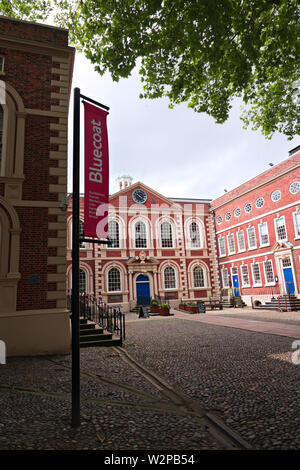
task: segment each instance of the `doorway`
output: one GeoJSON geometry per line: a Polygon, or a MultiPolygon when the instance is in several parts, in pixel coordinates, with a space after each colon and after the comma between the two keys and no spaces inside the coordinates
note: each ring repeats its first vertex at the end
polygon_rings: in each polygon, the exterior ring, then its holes
{"type": "Polygon", "coordinates": [[[283,273],[285,282],[286,289],[286,293],[289,294],[294,294],[295,292],[295,288],[293,272],[290,258],[287,258],[282,260],[283,273]]]}
{"type": "Polygon", "coordinates": [[[146,275],[139,275],[136,280],[136,284],[137,302],[138,305],[150,305],[150,299],[151,301],[150,294],[150,281],[148,276],[146,275]]]}

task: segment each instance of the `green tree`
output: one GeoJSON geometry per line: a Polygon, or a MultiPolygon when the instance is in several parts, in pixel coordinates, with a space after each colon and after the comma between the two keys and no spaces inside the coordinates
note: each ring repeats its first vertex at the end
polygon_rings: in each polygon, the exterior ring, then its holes
{"type": "Polygon", "coordinates": [[[242,117],[245,125],[260,130],[268,138],[277,130],[291,138],[299,133],[300,75],[300,45],[299,30],[300,7],[299,0],[83,0],[60,0],[32,2],[0,1],[0,9],[9,3],[13,11],[17,4],[31,5],[31,16],[34,11],[48,15],[49,5],[56,7],[56,21],[70,30],[70,39],[95,66],[96,71],[102,74],[109,71],[114,81],[129,76],[136,65],[140,64],[140,72],[144,87],[143,98],[169,97],[170,106],[183,102],[197,112],[203,112],[213,117],[218,124],[227,121],[233,100],[238,96],[244,103],[242,117]]]}

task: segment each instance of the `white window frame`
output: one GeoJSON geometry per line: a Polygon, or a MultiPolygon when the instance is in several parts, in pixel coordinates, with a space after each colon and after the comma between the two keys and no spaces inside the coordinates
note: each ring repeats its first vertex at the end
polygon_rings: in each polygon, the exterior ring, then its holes
{"type": "Polygon", "coordinates": [[[194,221],[192,220],[188,225],[189,248],[198,250],[203,248],[203,239],[202,228],[198,222],[194,220],[194,221]],[[195,223],[198,230],[199,238],[199,242],[200,242],[199,246],[193,246],[191,236],[191,227],[193,223],[195,223]]]}
{"type": "Polygon", "coordinates": [[[228,289],[229,287],[229,276],[228,269],[226,268],[222,268],[221,271],[222,281],[222,285],[224,289],[228,289]],[[224,278],[224,274],[225,270],[227,274],[227,285],[225,285],[224,278]]]}
{"type": "Polygon", "coordinates": [[[253,287],[261,287],[263,286],[262,281],[262,276],[260,266],[261,263],[257,262],[253,262],[252,264],[251,262],[251,271],[252,275],[253,287]],[[260,279],[260,282],[256,282],[256,280],[254,274],[254,268],[253,270],[254,265],[257,265],[258,267],[260,279]]]}
{"type": "Polygon", "coordinates": [[[222,236],[218,238],[219,254],[220,257],[226,257],[226,247],[225,238],[226,237],[222,236]],[[223,240],[224,244],[224,252],[222,255],[220,245],[221,240],[223,240]]]}
{"type": "MultiPolygon", "coordinates": [[[[81,235],[80,231],[81,233],[81,228],[82,226],[84,231],[84,221],[80,219],[79,226],[79,233],[80,237],[83,233],[83,230],[81,235]]],[[[86,247],[86,242],[80,242],[79,245],[80,250],[82,249],[86,249],[87,245],[86,247]]]]}
{"type": "Polygon", "coordinates": [[[122,291],[122,274],[121,270],[117,267],[115,266],[111,266],[107,271],[107,292],[110,293],[116,293],[114,292],[121,293],[122,291]],[[120,290],[109,290],[109,273],[112,269],[116,269],[119,273],[120,277],[120,290]]]}
{"type": "Polygon", "coordinates": [[[197,265],[193,267],[192,271],[193,285],[194,289],[201,289],[206,288],[206,283],[207,285],[206,279],[206,275],[205,270],[202,266],[198,265],[197,265]],[[196,286],[195,283],[195,272],[194,274],[195,269],[199,269],[199,267],[202,271],[203,281],[203,286],[196,286]]]}
{"type": "Polygon", "coordinates": [[[255,227],[253,226],[247,228],[247,233],[248,247],[248,251],[257,249],[257,239],[255,229],[255,227]],[[256,246],[250,246],[250,242],[249,231],[252,230],[254,231],[255,245],[256,246]]]}
{"type": "Polygon", "coordinates": [[[258,223],[258,228],[259,238],[260,248],[270,246],[270,240],[268,227],[268,223],[267,222],[263,222],[259,224],[258,223]],[[268,241],[267,243],[262,243],[261,227],[264,225],[266,225],[267,229],[268,241]]]}
{"type": "Polygon", "coordinates": [[[297,211],[293,212],[293,216],[294,230],[295,236],[294,238],[295,240],[300,239],[300,219],[299,222],[299,234],[297,233],[297,229],[296,216],[298,215],[299,219],[300,217],[300,212],[299,210],[295,210],[297,211]]]}
{"type": "Polygon", "coordinates": [[[234,235],[233,233],[229,233],[227,236],[228,255],[232,255],[236,253],[235,244],[234,235]],[[233,244],[234,250],[232,251],[231,252],[230,245],[229,237],[231,237],[233,244]]]}
{"type": "Polygon", "coordinates": [[[244,264],[240,265],[240,270],[242,286],[243,287],[248,288],[246,287],[251,287],[250,281],[249,270],[248,266],[247,264],[244,264]],[[248,283],[244,283],[244,280],[242,268],[246,268],[247,269],[248,283]]]}
{"type": "Polygon", "coordinates": [[[178,283],[177,275],[177,271],[175,267],[171,265],[172,266],[165,266],[165,268],[163,270],[163,282],[164,290],[169,290],[167,291],[175,290],[177,289],[178,283]],[[175,282],[175,287],[166,287],[165,278],[165,272],[167,268],[172,268],[174,272],[175,282]]]}
{"type": "Polygon", "coordinates": [[[239,253],[247,251],[246,250],[246,243],[245,239],[244,230],[238,230],[236,233],[237,243],[238,251],[239,253]],[[240,247],[239,239],[238,235],[241,234],[242,234],[244,243],[244,247],[242,250],[240,247]]]}
{"type": "Polygon", "coordinates": [[[133,229],[134,233],[133,232],[134,238],[134,248],[135,250],[139,250],[148,249],[149,247],[149,236],[148,225],[145,220],[139,219],[135,221],[133,225],[133,229]],[[146,239],[146,246],[144,247],[137,247],[136,244],[137,239],[136,236],[136,225],[139,223],[143,223],[145,227],[146,239]]]}
{"type": "Polygon", "coordinates": [[[159,225],[160,244],[160,245],[163,250],[168,249],[174,249],[174,232],[172,223],[168,220],[162,220],[159,225]],[[171,229],[171,246],[167,247],[163,247],[162,227],[163,223],[164,224],[169,224],[169,225],[171,229]]]}
{"type": "Polygon", "coordinates": [[[288,240],[287,228],[286,224],[285,217],[283,214],[282,216],[278,217],[277,216],[274,220],[274,225],[276,241],[279,242],[284,242],[288,240]],[[284,223],[285,230],[286,236],[284,239],[279,239],[278,235],[277,224],[280,219],[283,219],[284,223]]]}
{"type": "Polygon", "coordinates": [[[263,261],[263,268],[264,272],[265,286],[275,286],[275,277],[273,264],[272,260],[268,260],[270,259],[263,261]],[[267,282],[267,278],[266,274],[265,263],[268,263],[266,262],[271,263],[273,275],[274,281],[272,282],[267,282]]]}
{"type": "MultiPolygon", "coordinates": [[[[118,220],[112,219],[108,221],[108,225],[109,224],[113,222],[117,224],[118,228],[118,246],[111,246],[107,245],[107,248],[110,249],[119,249],[121,248],[120,241],[120,224],[118,220]]],[[[109,233],[108,234],[109,236],[109,233]]]]}

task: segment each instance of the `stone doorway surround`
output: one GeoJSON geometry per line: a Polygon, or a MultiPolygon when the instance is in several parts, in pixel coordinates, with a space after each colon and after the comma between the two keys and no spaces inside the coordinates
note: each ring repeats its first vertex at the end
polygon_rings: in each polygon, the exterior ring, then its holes
{"type": "Polygon", "coordinates": [[[297,297],[299,293],[298,289],[297,280],[295,273],[295,269],[293,255],[293,244],[289,242],[278,242],[273,246],[274,258],[278,275],[278,277],[280,292],[283,295],[287,294],[286,284],[285,281],[283,269],[282,260],[289,258],[291,263],[291,267],[294,279],[295,291],[294,293],[297,297]]]}
{"type": "Polygon", "coordinates": [[[130,307],[135,306],[137,301],[136,280],[139,275],[146,275],[149,277],[150,287],[150,296],[158,295],[158,267],[159,261],[153,257],[148,256],[144,251],[141,251],[138,256],[132,257],[127,261],[128,271],[128,281],[129,287],[130,307]]]}

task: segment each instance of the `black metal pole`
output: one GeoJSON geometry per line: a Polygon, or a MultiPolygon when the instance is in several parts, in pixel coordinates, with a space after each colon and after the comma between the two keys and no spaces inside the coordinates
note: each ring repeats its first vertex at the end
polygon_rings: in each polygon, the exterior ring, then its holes
{"type": "Polygon", "coordinates": [[[80,323],[79,300],[79,240],[80,192],[80,88],[74,88],[74,107],[73,130],[73,198],[72,225],[73,229],[72,236],[72,428],[80,428],[80,323]]]}

